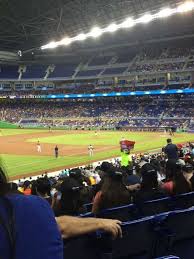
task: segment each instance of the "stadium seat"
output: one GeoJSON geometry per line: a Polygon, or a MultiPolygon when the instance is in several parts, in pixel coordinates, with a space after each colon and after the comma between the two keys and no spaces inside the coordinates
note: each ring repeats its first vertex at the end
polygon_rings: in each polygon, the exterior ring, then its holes
{"type": "Polygon", "coordinates": [[[152,223],[153,217],[147,217],[139,220],[128,222],[122,224],[123,235],[124,236],[113,241],[109,234],[100,232],[96,233],[96,235],[85,235],[78,238],[72,239],[64,243],[64,253],[65,259],[97,259],[123,259],[128,258],[147,259],[154,258],[154,243],[156,239],[155,234],[151,227],[152,223]]]}
{"type": "Polygon", "coordinates": [[[180,259],[182,258],[172,255],[168,255],[170,256],[166,256],[157,258],[154,259],[180,259]]]}
{"type": "Polygon", "coordinates": [[[91,212],[93,204],[94,203],[88,203],[83,205],[84,209],[88,212],[91,212]]]}
{"type": "Polygon", "coordinates": [[[104,242],[101,246],[104,259],[128,259],[126,258],[134,259],[132,258],[144,259],[155,258],[155,243],[156,237],[155,233],[152,228],[152,222],[154,217],[151,216],[141,219],[124,223],[122,225],[123,237],[119,239],[113,240],[110,238],[106,237],[106,234],[102,235],[101,237],[104,242]]]}
{"type": "Polygon", "coordinates": [[[96,216],[91,212],[88,212],[86,213],[78,215],[83,218],[94,217],[96,216]]]}
{"type": "Polygon", "coordinates": [[[172,202],[170,197],[166,197],[164,198],[158,199],[145,202],[140,204],[138,207],[140,213],[143,217],[158,214],[169,211],[172,209],[172,202]]]}
{"type": "Polygon", "coordinates": [[[194,192],[190,192],[190,193],[181,194],[173,197],[172,200],[174,209],[184,209],[189,208],[193,206],[194,206],[194,192]]]}
{"type": "Polygon", "coordinates": [[[80,237],[70,239],[69,241],[64,240],[64,259],[100,259],[101,257],[101,251],[99,247],[98,246],[97,237],[96,239],[96,234],[90,235],[84,235],[80,237]]]}
{"type": "Polygon", "coordinates": [[[114,208],[107,209],[100,212],[97,216],[97,217],[102,218],[116,219],[120,220],[124,222],[126,221],[138,219],[139,218],[139,214],[137,208],[135,204],[130,204],[128,205],[122,206],[114,208]]]}
{"type": "Polygon", "coordinates": [[[191,209],[173,211],[155,216],[153,221],[153,225],[155,229],[158,233],[158,250],[160,254],[168,252],[169,253],[178,255],[182,258],[189,259],[193,259],[194,249],[194,208],[189,208],[191,209]]]}

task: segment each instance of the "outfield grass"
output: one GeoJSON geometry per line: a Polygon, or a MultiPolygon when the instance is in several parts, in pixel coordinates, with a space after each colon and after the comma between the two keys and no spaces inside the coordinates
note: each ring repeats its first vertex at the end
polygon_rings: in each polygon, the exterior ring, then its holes
{"type": "MultiPolygon", "coordinates": [[[[29,130],[20,130],[22,129],[14,130],[7,130],[3,129],[2,132],[3,136],[10,135],[25,134],[29,133],[29,137],[28,142],[37,142],[37,139],[39,139],[41,143],[62,144],[64,145],[74,145],[83,147],[87,152],[87,146],[91,143],[94,147],[101,146],[110,146],[110,149],[107,151],[102,151],[94,154],[93,160],[101,160],[105,158],[111,157],[115,157],[119,156],[120,152],[119,147],[119,142],[122,136],[127,139],[136,141],[135,152],[143,151],[142,152],[154,150],[163,147],[166,143],[166,138],[169,137],[162,133],[126,132],[111,132],[103,131],[98,133],[98,136],[95,136],[94,132],[75,132],[77,131],[70,132],[58,131],[59,135],[57,136],[52,136],[52,132],[50,137],[39,137],[38,132],[48,132],[48,130],[37,130],[33,129],[29,130]],[[32,139],[30,137],[31,133],[37,133],[37,138],[32,139]]],[[[88,155],[80,155],[70,154],[67,156],[56,159],[52,156],[37,156],[39,155],[32,156],[26,155],[4,154],[2,152],[1,156],[8,173],[10,177],[26,174],[49,170],[59,167],[66,167],[71,165],[82,164],[86,164],[90,162],[88,155]]],[[[180,143],[190,141],[194,141],[194,135],[185,133],[183,134],[177,134],[173,139],[174,143],[180,143]]]]}
{"type": "Polygon", "coordinates": [[[48,128],[47,130],[43,129],[0,129],[0,136],[12,136],[16,135],[29,134],[43,132],[48,132],[48,128]]]}

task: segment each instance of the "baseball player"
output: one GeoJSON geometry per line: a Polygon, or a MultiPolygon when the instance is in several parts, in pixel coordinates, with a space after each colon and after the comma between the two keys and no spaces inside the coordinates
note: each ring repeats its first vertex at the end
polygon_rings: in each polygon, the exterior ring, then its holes
{"type": "Polygon", "coordinates": [[[92,157],[94,154],[94,149],[92,145],[90,144],[88,147],[88,152],[90,157],[92,157]]]}
{"type": "Polygon", "coordinates": [[[40,141],[38,141],[37,144],[37,152],[40,153],[41,153],[41,148],[40,141]]]}
{"type": "Polygon", "coordinates": [[[55,158],[58,158],[58,154],[59,150],[57,144],[55,147],[55,158]]]}

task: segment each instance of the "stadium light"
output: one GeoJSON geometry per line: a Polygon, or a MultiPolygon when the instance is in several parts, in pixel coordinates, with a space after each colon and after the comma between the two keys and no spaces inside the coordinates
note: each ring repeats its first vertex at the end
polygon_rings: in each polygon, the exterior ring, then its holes
{"type": "Polygon", "coordinates": [[[76,41],[83,41],[90,37],[96,38],[107,32],[114,32],[120,29],[126,28],[130,28],[134,26],[139,23],[143,23],[146,24],[150,22],[155,19],[165,18],[173,15],[179,13],[183,13],[188,12],[194,10],[194,2],[190,1],[188,1],[180,5],[175,8],[170,8],[168,7],[161,10],[157,13],[151,14],[149,13],[142,16],[136,19],[128,18],[119,24],[113,23],[108,26],[104,28],[95,27],[89,32],[85,34],[83,33],[79,34],[76,36],[72,38],[65,38],[60,41],[55,42],[53,41],[41,47],[42,50],[47,49],[53,49],[61,45],[63,45],[67,46],[76,41]]]}
{"type": "Polygon", "coordinates": [[[109,32],[114,32],[120,28],[114,23],[111,24],[102,31],[106,32],[104,31],[109,32]]]}
{"type": "Polygon", "coordinates": [[[142,23],[146,23],[144,24],[151,22],[154,18],[154,16],[150,14],[146,14],[144,15],[138,19],[137,18],[137,22],[142,23]]]}
{"type": "Polygon", "coordinates": [[[103,31],[98,27],[94,27],[90,32],[88,35],[94,38],[96,38],[102,35],[103,31]]]}
{"type": "Polygon", "coordinates": [[[55,41],[51,42],[41,47],[41,49],[51,49],[55,48],[59,45],[58,42],[53,42],[55,41]]]}
{"type": "Polygon", "coordinates": [[[177,7],[177,12],[184,13],[185,12],[192,11],[194,8],[194,2],[187,2],[183,4],[181,4],[181,5],[177,7]]]}
{"type": "Polygon", "coordinates": [[[75,37],[74,36],[74,40],[82,41],[86,39],[87,37],[87,35],[83,33],[80,34],[75,37]]]}
{"type": "Polygon", "coordinates": [[[131,18],[127,18],[125,21],[120,24],[120,28],[129,28],[134,26],[135,25],[135,21],[131,18]]]}
{"type": "Polygon", "coordinates": [[[163,18],[171,16],[172,14],[176,12],[176,9],[166,8],[164,9],[163,9],[157,13],[157,17],[159,18],[163,18]]]}
{"type": "Polygon", "coordinates": [[[59,40],[59,45],[63,45],[67,46],[71,44],[72,40],[71,38],[66,38],[62,39],[60,42],[59,40]]]}

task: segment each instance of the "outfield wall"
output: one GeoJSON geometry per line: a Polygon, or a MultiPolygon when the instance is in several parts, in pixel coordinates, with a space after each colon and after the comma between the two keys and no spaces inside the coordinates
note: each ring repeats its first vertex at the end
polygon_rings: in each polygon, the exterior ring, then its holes
{"type": "Polygon", "coordinates": [[[4,121],[0,121],[0,129],[14,129],[18,128],[18,126],[14,124],[4,121]]]}

